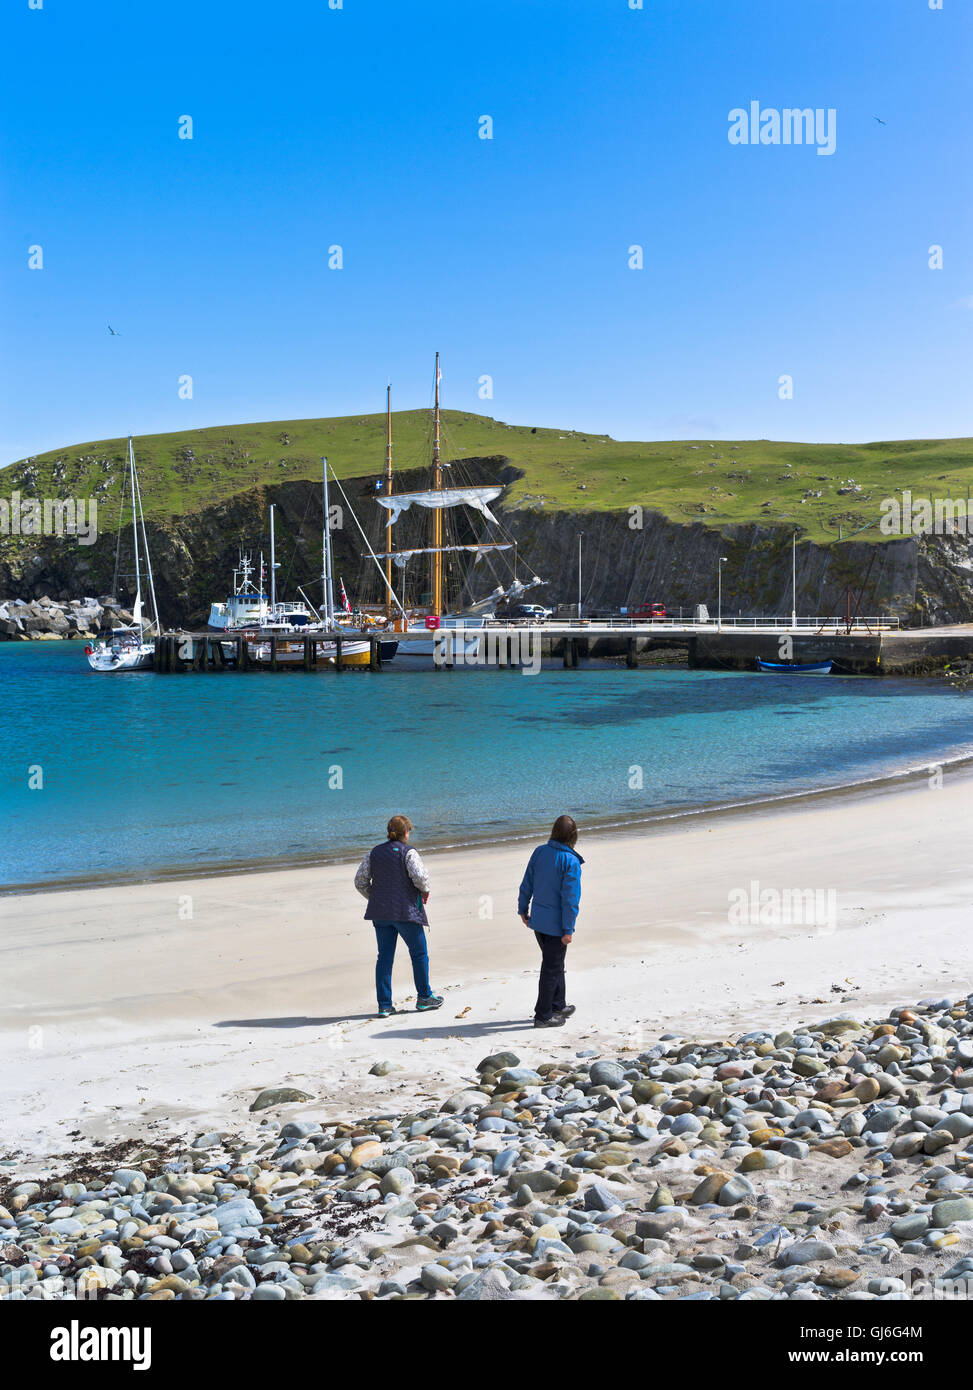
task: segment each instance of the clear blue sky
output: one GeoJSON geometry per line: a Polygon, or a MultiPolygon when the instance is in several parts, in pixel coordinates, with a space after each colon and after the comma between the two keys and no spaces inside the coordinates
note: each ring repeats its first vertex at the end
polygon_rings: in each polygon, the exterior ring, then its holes
{"type": "Polygon", "coordinates": [[[429,402],[433,350],[443,352],[444,404],[520,423],[578,428],[625,438],[701,437],[856,440],[968,434],[973,300],[970,173],[973,16],[968,0],[838,0],[646,0],[641,12],[621,0],[348,0],[336,11],[323,0],[211,0],[187,6],[160,0],[10,0],[4,12],[1,286],[4,310],[0,463],[71,442],[232,422],[381,411],[388,377],[400,410],[429,402]],[[756,99],[765,107],[835,107],[838,150],[828,158],[809,148],[730,145],[727,113],[756,99]],[[628,246],[644,246],[645,269],[628,269],[628,246]],[[44,270],[27,269],[28,246],[43,246],[44,270]],[[794,400],[778,400],[778,376],[793,376],[794,400]],[[327,247],[343,246],[344,269],[328,270],[327,247]],[[944,246],[944,270],[928,269],[930,244],[944,246]],[[477,399],[480,375],[494,377],[494,400],[477,399]],[[493,117],[494,140],[477,139],[478,117],[493,117]],[[194,139],[176,138],[181,115],[193,116],[194,139]],[[178,399],[180,375],[193,376],[194,399],[178,399]]]}

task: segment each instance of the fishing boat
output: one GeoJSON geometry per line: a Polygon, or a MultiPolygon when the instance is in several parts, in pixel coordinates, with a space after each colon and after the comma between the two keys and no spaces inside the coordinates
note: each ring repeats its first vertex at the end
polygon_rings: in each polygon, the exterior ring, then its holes
{"type": "Polygon", "coordinates": [[[758,658],[757,663],[760,671],[778,674],[827,675],[831,673],[834,661],[829,661],[813,663],[778,663],[768,662],[758,658]]]}
{"type": "Polygon", "coordinates": [[[387,618],[395,630],[411,635],[405,649],[411,655],[428,658],[434,654],[437,635],[442,629],[458,630],[462,635],[453,639],[456,656],[476,656],[485,626],[501,600],[515,600],[532,587],[547,583],[535,574],[524,582],[515,576],[498,584],[487,596],[474,600],[471,596],[472,567],[484,560],[490,565],[495,554],[516,550],[513,541],[502,534],[502,527],[489,506],[503,493],[502,484],[454,485],[453,476],[447,478],[446,470],[455,466],[442,461],[441,434],[441,356],[436,352],[431,483],[427,490],[395,493],[392,460],[390,386],[387,390],[386,464],[382,492],[374,498],[385,513],[385,550],[373,558],[383,562],[387,618]],[[396,548],[393,544],[393,526],[412,506],[430,512],[427,544],[396,548]],[[416,558],[429,565],[428,604],[408,613],[405,601],[407,565],[416,558]],[[501,535],[502,539],[459,539],[452,516],[467,507],[501,535]],[[396,595],[393,579],[393,565],[400,571],[401,598],[396,595]],[[453,578],[453,599],[447,593],[447,577],[453,578]],[[455,568],[452,577],[446,573],[450,563],[455,568]]]}
{"type": "MultiPolygon", "coordinates": [[[[132,612],[132,623],[113,628],[108,637],[84,648],[90,669],[102,673],[117,673],[151,669],[154,660],[155,642],[148,637],[153,630],[157,636],[160,630],[152,570],[132,437],[128,438],[128,458],[130,479],[136,596],[132,612]],[[142,591],[142,568],[139,540],[141,530],[150,608],[148,621],[143,614],[142,591]]],[[[117,593],[118,579],[118,550],[116,550],[116,568],[113,587],[117,593]]]]}
{"type": "Polygon", "coordinates": [[[261,626],[269,618],[271,610],[267,595],[263,589],[262,563],[259,587],[253,582],[254,567],[251,554],[241,548],[237,565],[233,572],[233,590],[224,602],[214,602],[211,606],[208,626],[213,631],[234,631],[261,626]]]}

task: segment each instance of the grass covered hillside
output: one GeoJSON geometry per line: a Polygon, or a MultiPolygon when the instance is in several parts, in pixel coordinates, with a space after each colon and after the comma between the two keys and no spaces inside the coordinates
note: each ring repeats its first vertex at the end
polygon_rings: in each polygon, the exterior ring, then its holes
{"type": "MultiPolygon", "coordinates": [[[[676,521],[696,521],[711,526],[754,521],[798,527],[809,540],[826,541],[862,532],[862,539],[884,539],[876,527],[881,499],[910,487],[916,496],[966,498],[973,485],[973,439],[896,441],[858,445],[781,443],[768,441],[627,443],[602,435],[508,425],[484,416],[446,410],[443,414],[443,459],[503,456],[524,473],[509,493],[506,505],[560,510],[622,510],[636,503],[676,521]]],[[[378,475],[384,467],[385,416],[379,415],[243,424],[139,437],[135,442],[146,515],[160,522],[195,513],[261,485],[320,478],[320,455],[327,454],[339,477],[378,475]]],[[[124,475],[125,440],[115,439],[71,446],[19,462],[3,472],[0,496],[18,488],[24,496],[97,497],[101,530],[111,529],[118,509],[119,485],[124,475]]],[[[431,451],[431,414],[425,410],[393,414],[393,458],[398,469],[427,465],[431,451]]]]}

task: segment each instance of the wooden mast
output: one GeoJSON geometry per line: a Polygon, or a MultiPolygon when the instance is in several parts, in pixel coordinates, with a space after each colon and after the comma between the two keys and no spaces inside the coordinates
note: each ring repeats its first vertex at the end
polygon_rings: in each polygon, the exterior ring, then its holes
{"type": "MultiPolygon", "coordinates": [[[[432,510],[432,584],[431,589],[432,611],[434,615],[441,616],[443,607],[443,591],[442,539],[443,533],[442,510],[439,506],[432,510]]],[[[440,378],[439,351],[436,355],[433,458],[434,490],[442,491],[442,470],[440,454],[440,378]]]]}
{"type": "MultiPolygon", "coordinates": [[[[386,527],[386,558],[385,565],[387,618],[392,619],[392,514],[388,509],[386,527]]],[[[386,448],[386,495],[391,497],[393,484],[392,463],[392,432],[390,393],[390,382],[387,386],[387,425],[386,448]]]]}

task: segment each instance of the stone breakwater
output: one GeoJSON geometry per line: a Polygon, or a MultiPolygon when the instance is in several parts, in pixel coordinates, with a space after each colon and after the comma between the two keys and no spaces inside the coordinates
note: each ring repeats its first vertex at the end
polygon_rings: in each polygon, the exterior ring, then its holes
{"type": "Polygon", "coordinates": [[[40,640],[94,638],[107,632],[114,626],[133,623],[132,614],[113,600],[88,598],[60,602],[45,596],[35,601],[12,599],[0,601],[0,640],[40,640]]]}
{"type": "MultiPolygon", "coordinates": [[[[930,999],[868,1024],[845,1016],[785,1032],[756,1031],[724,1041],[665,1036],[648,1050],[612,1058],[582,1053],[529,1067],[509,1051],[483,1058],[467,1088],[413,1114],[377,1113],[356,1123],[311,1117],[314,1097],[288,1087],[262,1092],[237,1130],[144,1145],[130,1140],[60,1162],[60,1176],[0,1180],[0,1297],[134,1299],[789,1300],[967,1298],[973,1295],[973,1002],[930,999]],[[280,1122],[265,1112],[297,1103],[305,1113],[280,1122]]],[[[382,1077],[400,1068],[383,1060],[369,1074],[382,1077]]]]}

